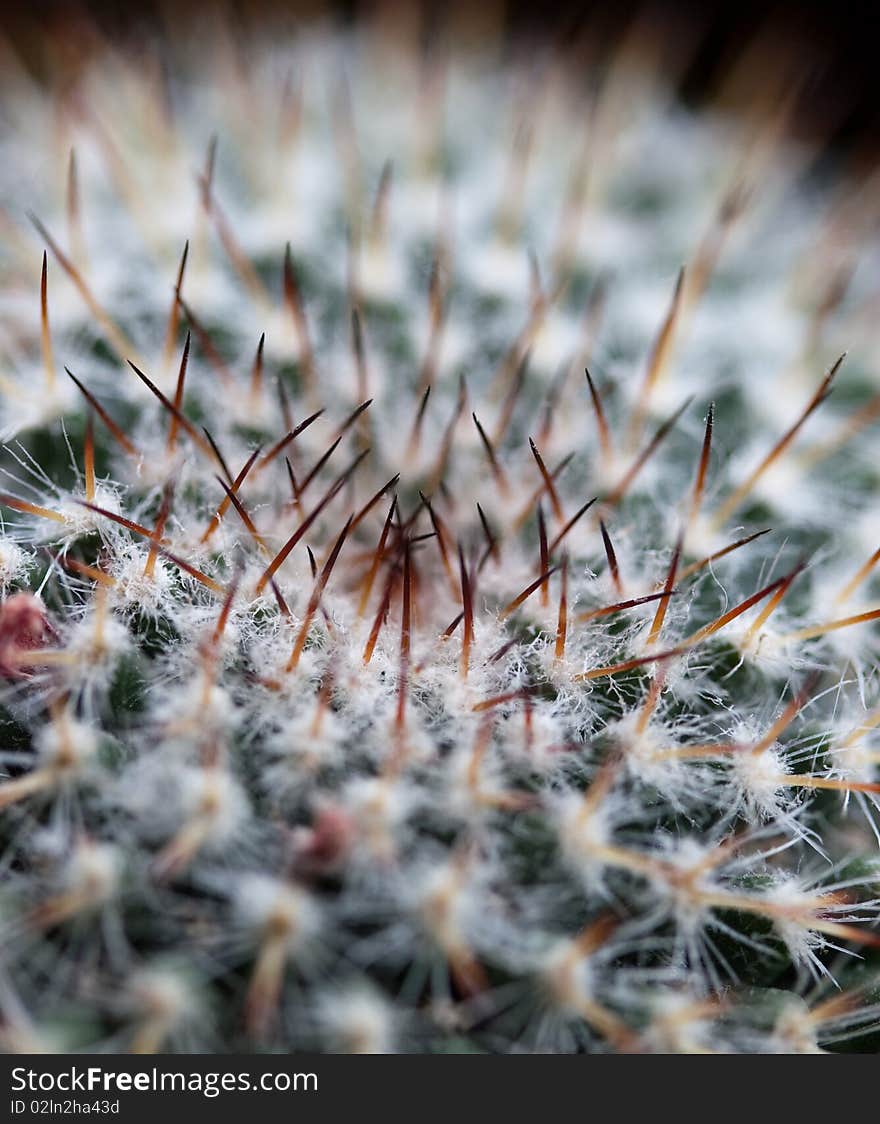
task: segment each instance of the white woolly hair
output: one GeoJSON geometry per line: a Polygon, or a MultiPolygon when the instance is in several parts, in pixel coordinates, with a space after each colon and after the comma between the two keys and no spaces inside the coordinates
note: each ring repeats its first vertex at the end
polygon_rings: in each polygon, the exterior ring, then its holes
{"type": "Polygon", "coordinates": [[[151,37],[132,50],[79,30],[42,37],[46,79],[36,79],[9,45],[2,50],[0,329],[0,488],[0,864],[10,875],[0,894],[0,1035],[8,1049],[436,1051],[819,1051],[877,1031],[880,855],[876,419],[880,414],[876,313],[880,279],[876,176],[840,172],[788,128],[799,85],[745,58],[730,79],[752,78],[752,114],[685,107],[637,33],[607,56],[583,43],[519,55],[438,42],[428,55],[366,23],[348,34],[312,25],[239,38],[220,20],[192,34],[151,37]]]}

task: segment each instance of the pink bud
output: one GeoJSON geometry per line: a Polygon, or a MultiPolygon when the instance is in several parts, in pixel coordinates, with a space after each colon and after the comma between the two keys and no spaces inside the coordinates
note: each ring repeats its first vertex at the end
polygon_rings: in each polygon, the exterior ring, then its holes
{"type": "Polygon", "coordinates": [[[4,600],[0,606],[0,676],[13,679],[26,678],[31,674],[30,668],[19,663],[20,653],[37,648],[41,645],[50,629],[44,604],[38,596],[25,592],[18,592],[4,600]]]}
{"type": "Polygon", "coordinates": [[[336,868],[343,861],[351,846],[353,833],[353,824],[350,816],[342,809],[332,806],[325,806],[316,812],[312,826],[298,833],[298,857],[303,864],[313,871],[327,871],[336,868]]]}

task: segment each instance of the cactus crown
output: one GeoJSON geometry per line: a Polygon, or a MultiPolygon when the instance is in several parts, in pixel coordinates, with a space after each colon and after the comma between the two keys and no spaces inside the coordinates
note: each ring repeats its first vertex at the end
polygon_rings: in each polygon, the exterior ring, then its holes
{"type": "Polygon", "coordinates": [[[10,56],[3,71],[10,126],[2,144],[2,435],[0,846],[0,1032],[7,1048],[438,1050],[819,1050],[872,1030],[877,1016],[878,774],[876,651],[877,472],[868,445],[880,401],[870,344],[878,261],[871,182],[817,174],[810,147],[788,139],[779,90],[762,88],[745,120],[685,109],[640,54],[638,37],[574,73],[549,54],[525,63],[462,50],[422,57],[372,37],[306,31],[242,46],[221,28],[196,40],[168,39],[138,55],[91,41],[76,60],[65,37],[45,44],[56,80],[39,84],[10,56]]]}

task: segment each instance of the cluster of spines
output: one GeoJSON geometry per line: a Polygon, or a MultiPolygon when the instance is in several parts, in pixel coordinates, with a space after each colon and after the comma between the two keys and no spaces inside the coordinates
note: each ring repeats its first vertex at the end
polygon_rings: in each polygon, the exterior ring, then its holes
{"type": "MultiPolygon", "coordinates": [[[[306,296],[288,246],[279,287],[298,355],[294,379],[279,376],[275,403],[261,334],[245,381],[236,375],[186,291],[187,246],[177,269],[155,377],[74,261],[37,218],[33,225],[93,316],[95,332],[131,371],[114,393],[140,418],[131,429],[81,370],[59,377],[49,317],[47,253],[43,255],[39,306],[45,387],[9,386],[26,400],[16,431],[41,407],[75,418],[84,438],[75,486],[55,486],[24,449],[10,446],[19,485],[0,497],[14,516],[4,548],[11,587],[45,564],[38,596],[10,592],[0,615],[0,660],[11,714],[33,732],[0,793],[11,820],[12,947],[38,932],[46,940],[36,968],[10,963],[3,1004],[13,1046],[32,1041],[16,978],[36,989],[61,971],[67,933],[84,934],[80,955],[107,979],[126,977],[122,1048],[155,1049],[179,1040],[191,1013],[184,981],[222,969],[234,1014],[219,1019],[256,1042],[321,1042],[378,1050],[458,1037],[497,1048],[805,1048],[873,1018],[871,981],[805,1008],[793,998],[767,1020],[757,1004],[736,1003],[731,985],[781,946],[796,974],[827,976],[837,946],[876,948],[873,864],[823,836],[849,823],[851,802],[873,817],[876,709],[841,724],[828,699],[850,700],[849,679],[871,680],[864,651],[817,645],[880,618],[880,609],[857,602],[880,551],[855,566],[828,600],[835,611],[782,614],[816,569],[803,556],[781,573],[760,528],[724,533],[790,451],[828,394],[841,360],[706,516],[716,416],[710,405],[695,457],[662,456],[691,402],[651,423],[684,329],[710,284],[723,243],[749,195],[738,178],[690,266],[681,272],[627,410],[613,410],[591,372],[573,393],[570,365],[546,388],[529,374],[530,355],[566,284],[545,289],[535,260],[527,317],[489,379],[459,379],[431,415],[449,264],[438,250],[430,276],[427,345],[412,385],[374,386],[382,362],[358,268],[349,268],[350,409],[335,409],[342,385],[315,349],[306,296]],[[577,449],[562,451],[576,401],[597,496],[569,484],[577,449]],[[672,541],[647,537],[669,524],[645,477],[663,460],[678,492],[672,541]],[[757,539],[770,573],[729,573],[757,539]],[[128,935],[143,908],[166,902],[169,920],[128,935]],[[707,575],[739,591],[724,605],[706,608],[707,575]],[[805,713],[816,712],[821,732],[790,738],[805,713]],[[815,812],[807,796],[825,790],[843,799],[815,812]],[[188,962],[184,973],[149,964],[165,955],[188,962]],[[300,1018],[290,988],[308,993],[300,1018]],[[96,472],[99,455],[115,478],[96,472]]],[[[263,302],[266,287],[215,196],[213,142],[199,184],[202,209],[239,284],[263,302]]],[[[812,452],[810,468],[864,430],[877,412],[872,397],[812,452]]],[[[381,246],[392,188],[390,165],[383,164],[366,241],[381,246]]],[[[592,340],[610,293],[596,284],[584,320],[592,340]]],[[[809,323],[811,339],[842,297],[832,293],[809,323]]],[[[502,205],[508,231],[517,196],[515,175],[502,205]]]]}

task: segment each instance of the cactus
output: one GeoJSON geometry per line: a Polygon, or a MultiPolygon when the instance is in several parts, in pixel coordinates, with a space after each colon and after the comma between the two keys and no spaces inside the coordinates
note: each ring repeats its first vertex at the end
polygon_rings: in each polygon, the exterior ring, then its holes
{"type": "Polygon", "coordinates": [[[869,177],[835,167],[787,129],[792,78],[757,86],[750,115],[685,107],[633,34],[613,53],[574,67],[548,50],[526,59],[482,46],[418,53],[364,29],[344,34],[310,27],[240,42],[223,26],[126,47],[80,29],[43,39],[45,77],[37,80],[10,48],[4,63],[2,294],[0,620],[0,1034],[7,1050],[469,1052],[699,1051],[778,1052],[870,1048],[879,1013],[880,820],[876,471],[869,445],[880,407],[872,317],[877,297],[876,197],[869,177]]]}

